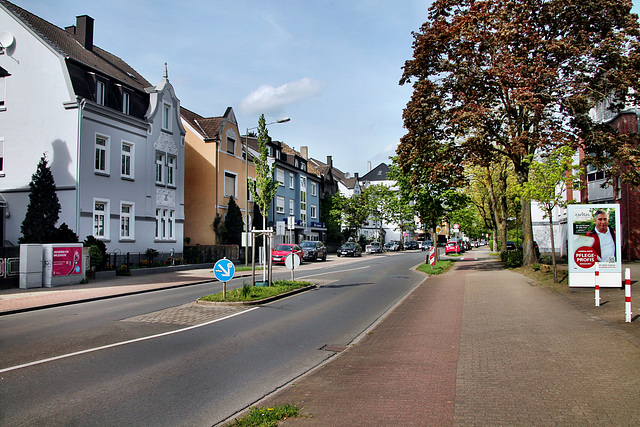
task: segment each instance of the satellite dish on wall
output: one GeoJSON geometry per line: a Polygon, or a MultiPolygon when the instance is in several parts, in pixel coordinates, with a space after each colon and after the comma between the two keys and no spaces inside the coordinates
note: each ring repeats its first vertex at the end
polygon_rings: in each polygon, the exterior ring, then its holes
{"type": "Polygon", "coordinates": [[[5,54],[5,50],[9,55],[13,53],[15,46],[15,39],[11,33],[7,32],[0,32],[0,54],[5,54]]]}

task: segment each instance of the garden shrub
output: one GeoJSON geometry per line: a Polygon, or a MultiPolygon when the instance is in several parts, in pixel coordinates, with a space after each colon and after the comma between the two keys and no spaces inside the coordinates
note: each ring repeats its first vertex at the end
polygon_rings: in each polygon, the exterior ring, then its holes
{"type": "Polygon", "coordinates": [[[504,251],[500,253],[500,257],[505,266],[509,268],[514,268],[519,267],[523,265],[523,252],[520,250],[512,250],[510,251],[504,251]]]}

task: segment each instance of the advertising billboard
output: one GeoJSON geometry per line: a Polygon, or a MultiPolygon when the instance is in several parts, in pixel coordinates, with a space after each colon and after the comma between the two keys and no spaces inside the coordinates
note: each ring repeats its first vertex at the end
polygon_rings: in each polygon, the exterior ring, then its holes
{"type": "Polygon", "coordinates": [[[82,272],[82,264],[81,260],[82,254],[82,247],[53,246],[52,251],[52,275],[55,276],[81,274],[82,272]]]}
{"type": "Polygon", "coordinates": [[[595,287],[595,270],[597,264],[599,271],[599,286],[604,287],[620,287],[622,282],[621,249],[619,204],[568,205],[568,242],[569,286],[580,287],[595,287]]]}

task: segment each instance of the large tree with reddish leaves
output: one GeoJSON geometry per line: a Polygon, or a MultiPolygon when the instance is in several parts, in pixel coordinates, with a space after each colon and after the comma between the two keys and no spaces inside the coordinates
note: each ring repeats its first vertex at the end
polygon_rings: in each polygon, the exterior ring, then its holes
{"type": "MultiPolygon", "coordinates": [[[[437,181],[449,186],[458,180],[464,161],[483,165],[504,155],[511,162],[520,184],[528,181],[530,163],[536,154],[566,145],[584,147],[592,163],[616,168],[618,164],[640,164],[639,149],[628,141],[592,119],[588,111],[607,98],[620,101],[609,104],[611,109],[622,109],[625,103],[634,102],[640,93],[640,38],[636,14],[630,14],[631,0],[494,0],[484,1],[462,0],[436,0],[429,9],[428,20],[414,36],[414,57],[405,63],[401,84],[413,83],[414,93],[403,114],[406,131],[398,150],[398,161],[404,172],[411,175],[414,185],[437,181]]],[[[530,264],[535,261],[529,200],[522,198],[522,225],[525,263],[530,264]]],[[[623,178],[640,181],[638,167],[626,169],[636,173],[623,178]]]]}

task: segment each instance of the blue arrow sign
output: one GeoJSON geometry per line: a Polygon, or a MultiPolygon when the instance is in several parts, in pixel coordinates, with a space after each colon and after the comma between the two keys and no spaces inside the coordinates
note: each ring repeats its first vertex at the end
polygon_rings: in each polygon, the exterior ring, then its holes
{"type": "Polygon", "coordinates": [[[215,263],[214,268],[214,275],[219,281],[226,282],[232,279],[235,273],[235,266],[232,261],[225,258],[220,260],[215,263]]]}

